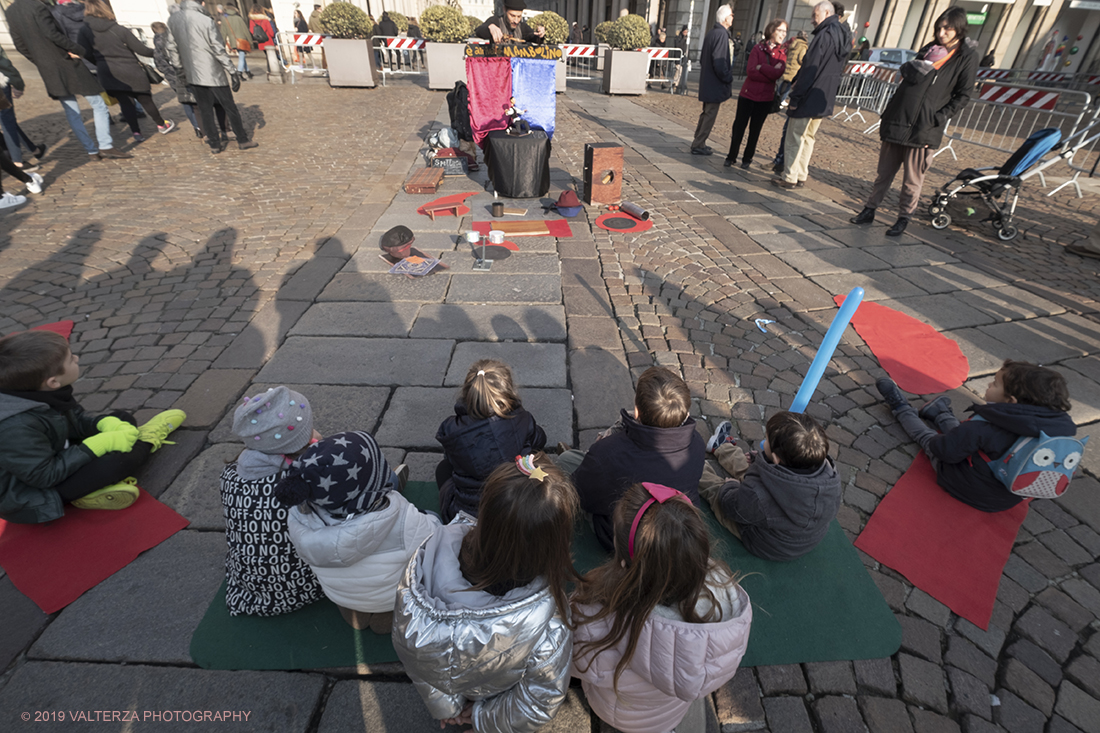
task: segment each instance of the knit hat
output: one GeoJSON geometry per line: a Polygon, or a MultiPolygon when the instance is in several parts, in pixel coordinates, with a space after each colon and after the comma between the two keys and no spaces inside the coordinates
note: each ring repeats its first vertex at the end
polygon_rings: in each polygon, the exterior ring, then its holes
{"type": "Polygon", "coordinates": [[[392,228],[382,235],[380,243],[380,247],[384,250],[391,256],[397,259],[403,259],[409,255],[414,238],[412,231],[407,227],[400,225],[392,228]]]}
{"type": "Polygon", "coordinates": [[[235,435],[244,440],[246,448],[269,454],[290,454],[299,451],[309,443],[313,430],[312,413],[309,403],[302,395],[282,385],[250,398],[246,396],[243,403],[235,411],[232,429],[235,435]]]}
{"type": "Polygon", "coordinates": [[[504,0],[504,6],[506,10],[519,10],[521,11],[527,8],[526,4],[524,0],[504,0]]]}
{"type": "Polygon", "coordinates": [[[284,505],[293,506],[306,502],[323,510],[333,517],[343,518],[353,514],[374,511],[379,505],[387,492],[392,473],[385,458],[373,437],[362,431],[348,431],[331,436],[314,444],[295,461],[287,475],[275,488],[275,496],[284,505]]]}

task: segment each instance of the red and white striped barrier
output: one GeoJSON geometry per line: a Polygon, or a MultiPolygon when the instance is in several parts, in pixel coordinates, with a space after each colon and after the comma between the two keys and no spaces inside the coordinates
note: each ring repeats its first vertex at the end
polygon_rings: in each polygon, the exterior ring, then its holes
{"type": "Polygon", "coordinates": [[[1065,73],[1049,72],[1033,72],[1028,74],[1027,80],[1031,82],[1061,82],[1066,81],[1071,78],[1071,75],[1065,73]]]}
{"type": "Polygon", "coordinates": [[[980,97],[982,101],[1039,110],[1052,111],[1059,99],[1059,93],[1044,90],[1008,87],[987,84],[982,87],[980,97]]]}
{"type": "Polygon", "coordinates": [[[322,47],[325,36],[321,34],[306,33],[306,34],[295,33],[290,35],[292,35],[293,45],[303,47],[322,47]]]}
{"type": "Polygon", "coordinates": [[[875,80],[891,83],[897,82],[900,75],[899,70],[885,67],[879,67],[874,69],[871,75],[875,80]]]}
{"type": "Polygon", "coordinates": [[[385,39],[385,48],[390,49],[415,50],[422,50],[425,44],[425,39],[413,38],[390,37],[385,39]]]}
{"type": "Polygon", "coordinates": [[[977,79],[1006,79],[1011,77],[1013,73],[1013,70],[1003,69],[979,69],[976,75],[977,79]]]}
{"type": "Polygon", "coordinates": [[[876,64],[871,62],[850,62],[844,71],[845,74],[856,75],[871,75],[877,68],[876,64]]]}
{"type": "Polygon", "coordinates": [[[564,56],[568,58],[575,57],[596,57],[596,45],[568,44],[562,44],[564,56]]]}
{"type": "Polygon", "coordinates": [[[650,60],[662,60],[670,58],[670,52],[677,49],[671,49],[663,47],[650,47],[643,49],[648,55],[650,60]]]}

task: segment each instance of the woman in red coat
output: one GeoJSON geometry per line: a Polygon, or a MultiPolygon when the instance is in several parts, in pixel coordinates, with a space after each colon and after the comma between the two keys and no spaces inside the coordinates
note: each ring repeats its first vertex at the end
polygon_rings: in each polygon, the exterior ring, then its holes
{"type": "Polygon", "coordinates": [[[765,39],[753,47],[748,58],[746,79],[739,93],[736,115],[732,130],[731,148],[724,162],[726,168],[734,165],[747,125],[748,133],[741,168],[748,169],[755,153],[760,132],[774,100],[776,83],[786,68],[786,51],[783,43],[787,33],[787,23],[782,19],[775,19],[766,26],[765,39]]]}
{"type": "Polygon", "coordinates": [[[257,47],[260,51],[270,47],[276,47],[276,33],[270,20],[262,6],[258,4],[254,4],[248,14],[249,31],[255,35],[257,28],[261,28],[267,36],[267,41],[257,43],[257,47]]]}

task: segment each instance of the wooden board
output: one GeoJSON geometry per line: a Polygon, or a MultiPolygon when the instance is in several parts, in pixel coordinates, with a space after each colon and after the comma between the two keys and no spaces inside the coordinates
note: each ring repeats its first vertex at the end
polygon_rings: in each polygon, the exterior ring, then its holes
{"type": "Polygon", "coordinates": [[[550,234],[548,227],[544,221],[495,222],[491,223],[491,229],[501,231],[507,234],[515,237],[526,236],[549,236],[550,234]]]}
{"type": "Polygon", "coordinates": [[[404,189],[406,193],[414,194],[419,193],[433,193],[438,190],[443,180],[444,172],[442,168],[422,168],[415,171],[409,178],[404,185],[404,189]]]}

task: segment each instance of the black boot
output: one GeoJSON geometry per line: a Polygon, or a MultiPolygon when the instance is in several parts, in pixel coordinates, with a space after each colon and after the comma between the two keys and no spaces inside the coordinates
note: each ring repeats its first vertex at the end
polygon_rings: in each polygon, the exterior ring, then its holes
{"type": "Polygon", "coordinates": [[[854,224],[860,225],[873,223],[875,219],[875,209],[867,207],[865,207],[861,212],[854,217],[850,218],[849,221],[854,224]]]}
{"type": "Polygon", "coordinates": [[[908,402],[894,381],[886,376],[876,381],[876,387],[892,411],[896,412],[904,407],[908,406],[908,402]]]}
{"type": "Polygon", "coordinates": [[[899,217],[892,227],[887,230],[886,236],[895,237],[899,236],[904,233],[909,222],[909,217],[899,217]]]}

